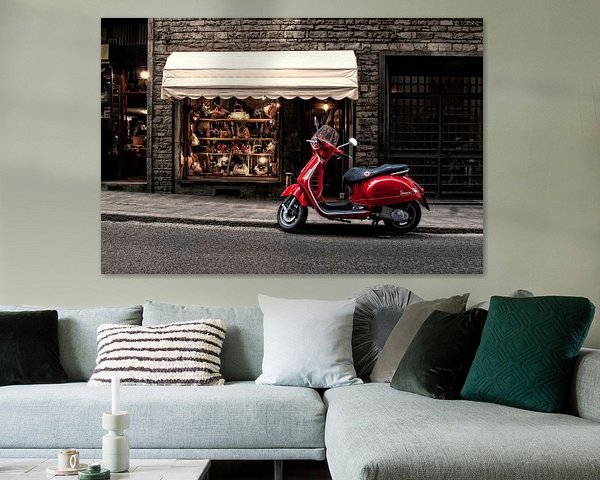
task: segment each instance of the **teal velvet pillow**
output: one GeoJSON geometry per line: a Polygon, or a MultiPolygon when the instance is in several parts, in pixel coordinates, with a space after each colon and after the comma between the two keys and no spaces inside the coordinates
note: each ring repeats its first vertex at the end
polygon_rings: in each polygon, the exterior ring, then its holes
{"type": "Polygon", "coordinates": [[[391,381],[391,387],[400,390],[440,399],[454,399],[458,398],[480,342],[481,335],[487,314],[485,309],[472,309],[458,314],[435,311],[426,319],[411,342],[398,367],[391,381]]]}
{"type": "Polygon", "coordinates": [[[0,312],[0,385],[55,383],[63,383],[69,381],[59,359],[58,332],[58,315],[56,311],[0,312]]]}
{"type": "Polygon", "coordinates": [[[558,412],[563,410],[575,360],[590,327],[595,311],[594,305],[587,298],[547,296],[526,298],[492,297],[489,310],[480,345],[461,393],[463,399],[491,402],[542,412],[558,412]]]}

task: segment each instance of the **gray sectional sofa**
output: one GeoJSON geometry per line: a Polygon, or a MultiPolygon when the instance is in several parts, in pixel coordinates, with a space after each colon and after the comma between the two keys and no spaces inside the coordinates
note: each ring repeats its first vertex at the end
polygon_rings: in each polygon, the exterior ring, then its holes
{"type": "MultiPolygon", "coordinates": [[[[101,413],[110,409],[110,387],[86,384],[95,364],[95,330],[100,323],[156,325],[202,318],[222,318],[228,328],[221,356],[221,369],[227,385],[210,387],[170,386],[122,386],[121,406],[130,412],[129,434],[132,458],[191,458],[269,460],[279,461],[294,459],[327,460],[333,480],[430,479],[597,479],[600,475],[600,351],[582,350],[578,358],[571,390],[569,415],[541,413],[488,403],[453,400],[438,400],[392,389],[388,384],[369,383],[335,388],[324,391],[310,388],[256,385],[253,381],[260,375],[263,351],[262,314],[259,308],[182,306],[148,302],[144,306],[87,310],[59,310],[59,341],[62,363],[72,382],[63,384],[0,386],[0,416],[3,428],[0,437],[0,457],[28,457],[53,456],[59,448],[78,447],[83,459],[101,456],[101,413]]],[[[17,310],[35,307],[0,307],[0,310],[17,310]]],[[[276,463],[276,479],[282,471],[276,463]]]]}

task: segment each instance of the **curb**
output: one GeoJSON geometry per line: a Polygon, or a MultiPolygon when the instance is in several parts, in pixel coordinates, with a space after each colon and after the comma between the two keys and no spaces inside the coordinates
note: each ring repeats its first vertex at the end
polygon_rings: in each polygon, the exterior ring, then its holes
{"type": "MultiPolygon", "coordinates": [[[[103,212],[101,215],[101,221],[123,222],[134,221],[145,223],[164,223],[175,224],[198,225],[237,226],[270,228],[279,229],[277,222],[257,219],[242,219],[238,218],[226,219],[211,217],[200,218],[178,217],[172,217],[156,215],[142,214],[132,214],[103,212]]],[[[457,227],[435,226],[422,226],[417,228],[416,233],[447,234],[483,234],[483,229],[474,227],[457,227]]],[[[325,225],[325,222],[313,223],[313,225],[325,225]]]]}

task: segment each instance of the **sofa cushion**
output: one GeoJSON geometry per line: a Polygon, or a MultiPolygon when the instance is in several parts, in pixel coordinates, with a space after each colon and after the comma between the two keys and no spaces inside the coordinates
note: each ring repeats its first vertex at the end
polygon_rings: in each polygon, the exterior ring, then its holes
{"type": "Polygon", "coordinates": [[[371,382],[390,382],[403,356],[415,335],[428,316],[435,310],[451,313],[459,313],[464,311],[469,294],[465,294],[445,298],[415,303],[408,306],[400,318],[390,334],[374,366],[370,376],[371,382]]]}
{"type": "Polygon", "coordinates": [[[455,399],[459,396],[479,345],[487,311],[482,309],[472,309],[458,314],[435,311],[428,317],[415,336],[402,359],[392,379],[391,386],[396,389],[433,397],[439,399],[455,399]]]}
{"type": "Polygon", "coordinates": [[[460,400],[442,401],[410,393],[397,391],[384,384],[372,384],[361,385],[328,390],[323,397],[328,408],[325,436],[328,463],[333,479],[354,480],[401,479],[422,480],[452,479],[471,480],[494,479],[511,480],[555,480],[595,478],[600,470],[600,424],[569,415],[540,413],[496,404],[460,400]]]}
{"type": "MultiPolygon", "coordinates": [[[[130,425],[127,432],[132,450],[156,449],[178,451],[184,456],[187,450],[199,449],[215,450],[222,449],[255,451],[259,449],[291,449],[322,448],[326,409],[318,393],[312,389],[293,387],[260,386],[250,382],[239,382],[217,387],[177,386],[121,386],[120,393],[122,408],[130,413],[130,425]]],[[[56,385],[16,386],[1,387],[0,417],[3,421],[3,433],[0,437],[0,449],[58,449],[75,445],[79,449],[100,449],[105,432],[100,428],[102,413],[110,408],[111,386],[91,386],[85,383],[69,383],[56,385]]],[[[252,452],[241,458],[252,458],[252,452]]]]}
{"type": "Polygon", "coordinates": [[[204,319],[190,322],[183,322],[151,327],[104,324],[98,328],[98,348],[97,365],[89,383],[98,385],[111,383],[113,377],[118,376],[123,385],[224,385],[224,380],[220,373],[220,354],[225,333],[222,320],[204,319]]]}
{"type": "Polygon", "coordinates": [[[353,330],[352,341],[354,365],[358,377],[367,381],[374,365],[389,335],[408,305],[422,301],[422,298],[405,288],[394,285],[377,285],[377,286],[365,288],[355,295],[356,301],[356,306],[353,319],[353,330]]]}
{"type": "Polygon", "coordinates": [[[262,313],[258,307],[210,307],[190,305],[179,305],[148,301],[144,304],[143,315],[143,326],[163,325],[169,323],[191,321],[203,318],[222,319],[227,331],[221,354],[221,372],[226,381],[235,381],[254,380],[260,375],[263,353],[263,336],[262,313]]]}
{"type": "Polygon", "coordinates": [[[110,323],[122,325],[140,325],[142,320],[142,306],[77,309],[67,309],[48,307],[20,306],[10,306],[0,305],[0,311],[25,311],[45,309],[58,310],[58,336],[61,364],[71,381],[87,381],[94,371],[96,356],[96,330],[102,323],[110,323]]]}
{"type": "Polygon", "coordinates": [[[59,359],[58,330],[57,332],[58,315],[56,311],[49,310],[45,311],[15,312],[0,312],[0,385],[52,383],[66,382],[68,379],[59,359]]]}
{"type": "Polygon", "coordinates": [[[600,399],[598,395],[600,391],[600,349],[582,349],[579,353],[576,360],[569,392],[569,412],[583,418],[600,422],[600,399]]]}
{"type": "Polygon", "coordinates": [[[264,315],[263,323],[264,335],[264,355],[261,375],[257,378],[256,383],[266,385],[283,385],[327,388],[363,382],[356,377],[352,356],[352,321],[355,305],[355,299],[337,301],[275,298],[259,294],[258,300],[264,315]]]}
{"type": "Polygon", "coordinates": [[[525,298],[491,297],[489,314],[483,332],[480,345],[461,393],[465,399],[500,403],[516,407],[548,412],[563,411],[576,357],[585,339],[594,315],[594,306],[588,299],[579,297],[568,297],[548,296],[525,298]]]}

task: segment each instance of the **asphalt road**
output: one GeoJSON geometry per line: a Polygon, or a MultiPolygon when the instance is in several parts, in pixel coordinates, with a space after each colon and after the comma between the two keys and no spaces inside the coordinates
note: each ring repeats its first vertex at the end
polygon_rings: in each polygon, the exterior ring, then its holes
{"type": "Polygon", "coordinates": [[[374,228],[367,224],[355,225],[338,224],[316,225],[293,235],[274,228],[224,226],[102,221],[102,273],[109,274],[323,274],[346,274],[483,273],[483,234],[420,234],[416,231],[406,235],[391,235],[382,227],[374,228]]]}

